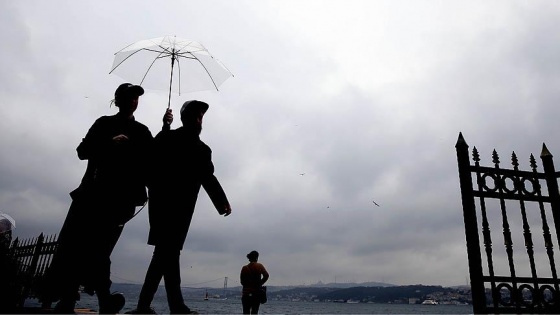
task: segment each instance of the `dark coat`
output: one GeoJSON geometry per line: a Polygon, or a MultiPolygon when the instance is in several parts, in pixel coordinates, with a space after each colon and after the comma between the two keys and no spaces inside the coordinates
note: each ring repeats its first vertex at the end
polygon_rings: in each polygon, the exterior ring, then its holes
{"type": "Polygon", "coordinates": [[[117,114],[112,116],[102,116],[96,120],[76,149],[79,159],[88,161],[87,168],[79,187],[70,193],[73,200],[58,237],[58,247],[47,273],[43,285],[45,300],[57,300],[64,289],[62,285],[67,283],[66,278],[72,278],[81,284],[85,284],[93,274],[95,260],[103,255],[94,249],[95,245],[104,242],[100,235],[117,234],[110,242],[115,242],[121,232],[111,232],[128,220],[134,215],[135,206],[144,204],[147,199],[146,185],[147,181],[147,155],[153,142],[153,136],[146,126],[132,119],[128,119],[117,114]],[[111,139],[120,134],[126,135],[130,140],[118,145],[111,139]]]}
{"type": "Polygon", "coordinates": [[[132,119],[128,119],[118,114],[111,116],[103,116],[97,119],[91,127],[77,149],[78,157],[82,160],[88,160],[88,167],[82,181],[81,186],[93,187],[99,197],[120,203],[141,206],[147,199],[146,187],[147,181],[148,154],[153,141],[153,136],[146,126],[132,119]],[[123,143],[117,144],[111,139],[120,134],[126,135],[129,139],[123,143]]]}
{"type": "Polygon", "coordinates": [[[135,206],[142,206],[147,200],[146,186],[148,174],[147,170],[148,160],[147,155],[153,142],[153,137],[149,129],[141,123],[125,117],[119,113],[111,116],[102,116],[95,121],[76,149],[79,159],[88,161],[88,165],[79,187],[71,193],[73,201],[58,238],[59,243],[72,242],[79,242],[80,236],[93,230],[99,229],[98,225],[112,225],[125,223],[134,214],[135,206]],[[113,137],[121,134],[127,135],[128,140],[119,144],[115,144],[113,137]]]}
{"type": "Polygon", "coordinates": [[[155,138],[153,147],[151,175],[149,185],[149,216],[150,228],[148,240],[148,244],[153,245],[166,246],[177,249],[182,249],[185,240],[189,229],[199,192],[201,187],[205,189],[213,204],[220,214],[224,213],[224,206],[229,203],[224,191],[214,174],[214,167],[211,156],[212,151],[205,143],[201,141],[198,135],[188,132],[183,126],[178,129],[160,132],[155,138]],[[168,170],[164,170],[168,166],[168,170]]]}

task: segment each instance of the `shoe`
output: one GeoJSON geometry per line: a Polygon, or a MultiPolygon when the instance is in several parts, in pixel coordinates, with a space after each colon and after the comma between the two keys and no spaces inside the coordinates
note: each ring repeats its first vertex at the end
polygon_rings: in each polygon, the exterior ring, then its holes
{"type": "Polygon", "coordinates": [[[149,308],[137,308],[130,311],[125,312],[125,314],[157,314],[155,310],[151,307],[147,307],[149,308]]]}
{"type": "Polygon", "coordinates": [[[68,300],[62,299],[55,305],[54,310],[53,310],[55,314],[75,314],[74,308],[75,308],[76,301],[74,300],[68,300]]]}
{"type": "Polygon", "coordinates": [[[200,314],[197,312],[192,310],[185,305],[184,304],[177,307],[170,308],[170,314],[200,314]]]}
{"type": "Polygon", "coordinates": [[[115,292],[99,300],[99,314],[117,314],[124,307],[125,303],[125,296],[121,293],[115,292]]]}

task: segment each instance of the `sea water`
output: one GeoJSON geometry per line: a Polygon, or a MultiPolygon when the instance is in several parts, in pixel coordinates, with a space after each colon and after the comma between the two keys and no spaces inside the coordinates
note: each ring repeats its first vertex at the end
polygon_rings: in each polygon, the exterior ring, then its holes
{"type": "MultiPolygon", "coordinates": [[[[266,303],[260,306],[259,314],[473,314],[472,305],[426,305],[416,304],[350,303],[321,302],[270,300],[266,303]]],[[[202,297],[194,299],[185,298],[185,302],[191,309],[196,311],[201,314],[242,314],[242,306],[240,298],[217,299],[211,298],[205,301],[202,297]]],[[[152,306],[158,314],[168,314],[169,311],[165,295],[165,291],[162,287],[155,296],[152,306]]],[[[82,293],[80,301],[78,301],[76,307],[94,310],[98,310],[96,295],[92,296],[82,293]]],[[[126,296],[127,300],[125,306],[120,313],[124,313],[136,307],[137,297],[126,296]]]]}
{"type": "MultiPolygon", "coordinates": [[[[312,302],[302,301],[282,301],[270,300],[265,304],[260,305],[259,314],[473,314],[472,306],[458,305],[430,305],[388,304],[356,303],[312,302]]],[[[186,303],[191,309],[195,310],[201,314],[241,314],[242,310],[241,299],[218,300],[210,299],[206,301],[202,300],[188,300],[187,298],[186,303]]],[[[157,313],[167,313],[168,309],[166,303],[156,303],[153,306],[157,313]]]]}

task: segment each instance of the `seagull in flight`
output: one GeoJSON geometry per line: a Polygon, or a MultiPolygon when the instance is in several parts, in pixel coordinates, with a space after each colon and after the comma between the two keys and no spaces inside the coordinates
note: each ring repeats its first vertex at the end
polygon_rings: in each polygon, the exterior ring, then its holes
{"type": "Polygon", "coordinates": [[[379,203],[378,205],[374,200],[373,202],[376,206],[380,207],[379,203]]]}
{"type": "Polygon", "coordinates": [[[302,176],[306,174],[305,173],[301,173],[298,175],[302,176]]]}

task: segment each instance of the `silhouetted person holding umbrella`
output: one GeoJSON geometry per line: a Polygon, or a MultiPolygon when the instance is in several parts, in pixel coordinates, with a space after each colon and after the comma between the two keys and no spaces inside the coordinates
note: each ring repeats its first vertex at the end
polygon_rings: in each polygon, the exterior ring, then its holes
{"type": "Polygon", "coordinates": [[[203,117],[209,107],[207,103],[195,100],[184,102],[181,111],[181,119],[183,126],[173,130],[163,130],[155,138],[151,164],[152,170],[149,184],[149,215],[150,229],[147,243],[155,246],[153,254],[138,301],[137,308],[127,313],[138,314],[148,314],[156,312],[150,307],[162,277],[164,280],[170,314],[189,314],[194,313],[184,302],[181,290],[180,265],[180,254],[186,238],[194,212],[200,188],[203,187],[220,215],[228,216],[231,212],[230,204],[221,185],[215,176],[211,149],[200,139],[203,117]],[[168,172],[167,165],[177,166],[176,170],[168,172]]]}

